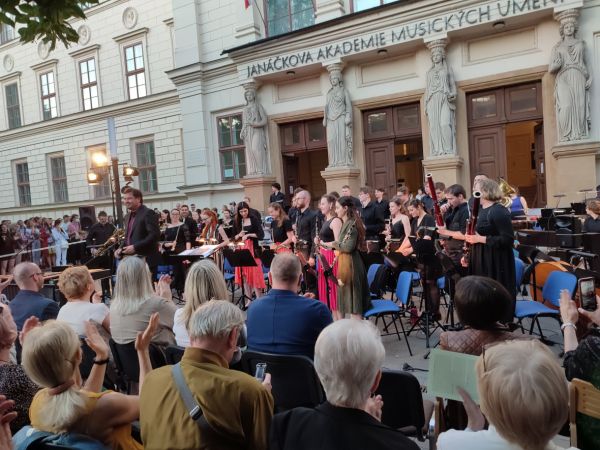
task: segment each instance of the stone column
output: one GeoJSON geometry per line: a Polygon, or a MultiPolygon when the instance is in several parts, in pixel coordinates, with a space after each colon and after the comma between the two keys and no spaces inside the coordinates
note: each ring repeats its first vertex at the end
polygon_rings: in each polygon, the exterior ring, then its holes
{"type": "Polygon", "coordinates": [[[343,86],[342,65],[340,61],[322,64],[328,69],[331,86],[326,97],[323,124],[327,130],[328,160],[330,164],[320,175],[325,179],[328,192],[335,191],[339,192],[344,185],[349,185],[353,191],[357,192],[360,186],[360,170],[356,167],[353,142],[354,134],[353,125],[352,106],[347,89],[343,86]]]}
{"type": "Polygon", "coordinates": [[[271,171],[269,150],[267,138],[268,120],[266,112],[257,98],[257,87],[254,81],[244,83],[244,96],[246,105],[242,113],[242,129],[240,135],[245,145],[245,157],[248,174],[240,182],[244,187],[245,195],[251,199],[253,207],[264,213],[267,208],[272,183],[276,180],[272,175],[271,171]]]}
{"type": "Polygon", "coordinates": [[[556,142],[552,148],[552,155],[555,159],[554,184],[555,192],[566,195],[565,201],[581,201],[579,190],[593,188],[597,185],[596,174],[596,155],[600,149],[600,142],[591,139],[590,127],[591,123],[590,106],[591,67],[585,61],[585,41],[577,37],[579,9],[568,9],[556,13],[554,17],[559,23],[560,40],[553,49],[549,69],[550,74],[555,74],[554,89],[555,115],[557,135],[556,142]],[[576,178],[565,174],[577,174],[576,178]]]}
{"type": "Polygon", "coordinates": [[[344,0],[316,0],[315,3],[315,22],[319,23],[339,17],[343,16],[345,13],[344,0]]]}

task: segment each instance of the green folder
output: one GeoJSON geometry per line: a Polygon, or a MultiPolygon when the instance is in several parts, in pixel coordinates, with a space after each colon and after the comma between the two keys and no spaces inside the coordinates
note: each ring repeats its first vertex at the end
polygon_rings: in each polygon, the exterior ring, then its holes
{"type": "Polygon", "coordinates": [[[475,364],[478,358],[477,356],[437,349],[432,349],[430,356],[430,360],[428,376],[427,391],[432,396],[461,401],[463,400],[456,388],[459,387],[468,392],[475,403],[479,404],[479,398],[477,388],[477,377],[475,368],[475,364]]]}

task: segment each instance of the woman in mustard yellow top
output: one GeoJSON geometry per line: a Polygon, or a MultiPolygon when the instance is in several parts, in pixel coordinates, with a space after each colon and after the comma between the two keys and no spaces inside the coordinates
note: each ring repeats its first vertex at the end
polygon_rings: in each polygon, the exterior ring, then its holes
{"type": "MultiPolygon", "coordinates": [[[[32,427],[39,430],[54,433],[78,433],[99,440],[114,450],[140,450],[144,447],[131,437],[131,422],[139,418],[139,397],[110,391],[100,392],[110,351],[93,324],[86,322],[87,344],[96,354],[92,371],[84,386],[81,386],[79,367],[82,357],[79,339],[67,323],[56,321],[48,321],[41,327],[37,327],[37,320],[29,319],[24,326],[24,332],[22,361],[25,371],[34,382],[43,387],[34,398],[29,411],[32,427]]],[[[138,335],[135,345],[138,352],[140,368],[140,390],[145,376],[151,369],[148,348],[152,337],[158,327],[158,316],[156,312],[151,318],[147,329],[138,335]]]]}

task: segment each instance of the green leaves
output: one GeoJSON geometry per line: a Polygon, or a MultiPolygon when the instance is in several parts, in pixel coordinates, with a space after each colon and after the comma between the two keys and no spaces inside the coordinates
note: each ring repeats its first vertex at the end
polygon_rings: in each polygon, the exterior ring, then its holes
{"type": "Polygon", "coordinates": [[[78,41],[79,37],[77,33],[67,21],[72,18],[86,19],[84,8],[98,4],[100,0],[90,0],[86,1],[76,0],[0,0],[0,23],[4,23],[17,28],[22,43],[26,43],[41,40],[46,43],[50,43],[50,51],[55,48],[57,41],[61,42],[67,47],[78,41]]]}

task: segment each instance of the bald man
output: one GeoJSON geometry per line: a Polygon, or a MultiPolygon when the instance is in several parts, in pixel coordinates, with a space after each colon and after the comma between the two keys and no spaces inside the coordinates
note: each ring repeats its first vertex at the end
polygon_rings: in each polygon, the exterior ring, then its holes
{"type": "Polygon", "coordinates": [[[24,262],[15,266],[13,274],[16,283],[20,290],[13,300],[9,304],[10,309],[17,327],[20,332],[24,323],[29,317],[34,316],[43,321],[56,318],[58,314],[59,308],[58,303],[43,296],[40,292],[44,284],[43,273],[36,264],[28,262],[24,262]]]}
{"type": "Polygon", "coordinates": [[[299,260],[296,256],[290,253],[282,253],[275,256],[271,264],[270,279],[272,287],[268,294],[253,302],[249,308],[247,315],[248,345],[249,350],[276,354],[297,355],[303,355],[312,359],[314,355],[314,347],[319,333],[332,322],[332,315],[324,303],[298,295],[302,272],[299,260]]]}

